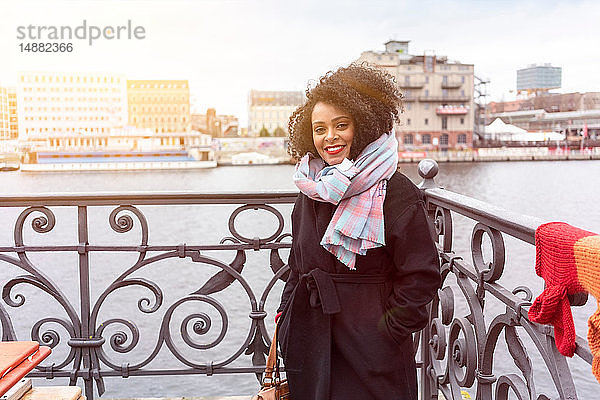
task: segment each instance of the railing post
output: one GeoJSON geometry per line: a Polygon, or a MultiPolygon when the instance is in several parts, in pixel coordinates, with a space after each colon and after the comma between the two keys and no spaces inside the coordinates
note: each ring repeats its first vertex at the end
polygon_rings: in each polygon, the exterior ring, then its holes
{"type": "MultiPolygon", "coordinates": [[[[421,400],[437,400],[438,396],[437,381],[431,374],[432,371],[430,367],[432,362],[430,348],[430,343],[431,337],[428,324],[420,333],[421,337],[421,357],[422,365],[420,373],[421,379],[420,378],[421,400]]],[[[434,178],[437,174],[439,170],[439,166],[435,160],[425,159],[418,163],[418,173],[424,179],[418,186],[422,191],[425,199],[425,190],[429,188],[434,188],[438,185],[434,182],[434,178]]],[[[437,243],[436,231],[434,226],[435,214],[435,208],[426,201],[427,212],[429,216],[429,224],[431,235],[437,243]]],[[[432,308],[430,304],[428,308],[431,321],[432,316],[431,311],[432,308]]]]}
{"type": "MultiPolygon", "coordinates": [[[[88,237],[87,206],[78,206],[78,243],[79,265],[79,284],[81,327],[80,338],[85,340],[91,337],[89,324],[90,316],[89,257],[87,246],[89,241],[88,237]]],[[[83,369],[84,370],[85,394],[88,399],[94,400],[90,347],[86,347],[81,348],[82,353],[83,369]]],[[[71,379],[71,384],[74,384],[73,379],[71,379]]],[[[74,368],[79,369],[78,365],[74,368]]],[[[75,362],[78,363],[77,357],[75,362]]]]}

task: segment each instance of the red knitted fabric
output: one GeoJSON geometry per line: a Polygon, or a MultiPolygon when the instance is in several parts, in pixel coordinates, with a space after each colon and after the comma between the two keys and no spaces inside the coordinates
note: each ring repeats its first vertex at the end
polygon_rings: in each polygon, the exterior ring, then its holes
{"type": "Polygon", "coordinates": [[[574,254],[574,246],[578,239],[596,234],[591,232],[579,229],[563,222],[554,222],[540,225],[536,230],[535,238],[536,246],[536,273],[546,281],[546,288],[535,300],[529,310],[529,320],[544,324],[552,324],[554,328],[556,345],[560,353],[569,357],[573,356],[576,347],[575,343],[576,335],[572,316],[567,296],[580,292],[586,292],[578,281],[577,270],[574,254]]]}

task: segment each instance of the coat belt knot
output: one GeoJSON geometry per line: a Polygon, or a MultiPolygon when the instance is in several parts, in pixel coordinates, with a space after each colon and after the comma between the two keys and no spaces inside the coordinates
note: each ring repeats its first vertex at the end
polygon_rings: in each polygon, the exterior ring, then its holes
{"type": "Polygon", "coordinates": [[[301,276],[300,280],[305,284],[309,294],[309,305],[314,308],[321,307],[324,314],[334,314],[340,312],[341,308],[334,281],[328,273],[318,268],[312,270],[308,273],[301,276]]]}

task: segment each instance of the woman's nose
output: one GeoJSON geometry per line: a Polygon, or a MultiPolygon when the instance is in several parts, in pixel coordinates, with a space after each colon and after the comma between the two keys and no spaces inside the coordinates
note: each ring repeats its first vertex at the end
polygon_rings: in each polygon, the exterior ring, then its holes
{"type": "Polygon", "coordinates": [[[334,128],[328,128],[326,136],[326,140],[330,141],[335,140],[335,139],[337,135],[334,128]]]}

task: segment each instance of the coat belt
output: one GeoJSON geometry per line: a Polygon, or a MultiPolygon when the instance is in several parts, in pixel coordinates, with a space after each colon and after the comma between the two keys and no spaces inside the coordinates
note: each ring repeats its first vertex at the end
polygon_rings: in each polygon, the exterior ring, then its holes
{"type": "Polygon", "coordinates": [[[386,281],[386,277],[384,274],[370,275],[332,274],[330,274],[320,269],[316,268],[301,276],[298,285],[305,286],[309,294],[309,303],[312,308],[316,308],[321,306],[323,313],[328,315],[337,313],[341,311],[341,307],[336,288],[336,283],[382,283],[386,281]]]}

